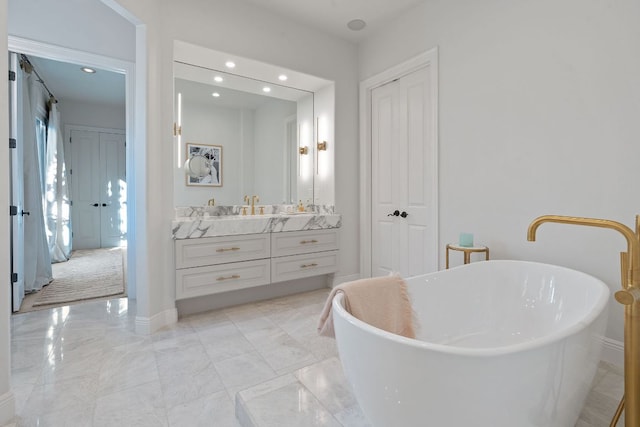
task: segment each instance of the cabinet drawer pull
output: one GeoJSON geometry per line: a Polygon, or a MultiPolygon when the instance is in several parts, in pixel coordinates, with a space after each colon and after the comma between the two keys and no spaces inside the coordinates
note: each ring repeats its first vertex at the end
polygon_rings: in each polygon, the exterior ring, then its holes
{"type": "Polygon", "coordinates": [[[310,264],[305,264],[301,265],[301,268],[310,268],[318,266],[318,264],[317,263],[314,263],[310,264]]]}
{"type": "Polygon", "coordinates": [[[229,280],[238,279],[240,278],[240,275],[235,275],[234,273],[234,275],[227,277],[222,276],[217,278],[216,280],[219,281],[229,280]]]}
{"type": "Polygon", "coordinates": [[[303,240],[299,243],[302,244],[311,244],[318,243],[318,241],[314,239],[310,240],[303,240]]]}
{"type": "Polygon", "coordinates": [[[241,249],[237,247],[232,247],[230,248],[221,248],[216,250],[216,252],[236,251],[241,249]]]}

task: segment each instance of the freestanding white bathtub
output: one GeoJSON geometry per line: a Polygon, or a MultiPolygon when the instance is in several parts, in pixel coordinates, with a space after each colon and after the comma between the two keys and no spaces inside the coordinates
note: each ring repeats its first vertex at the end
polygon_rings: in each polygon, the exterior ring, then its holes
{"type": "Polygon", "coordinates": [[[607,316],[609,289],[603,282],[587,274],[557,266],[521,261],[488,261],[474,263],[406,280],[418,324],[417,339],[411,339],[385,332],[356,319],[343,309],[341,293],[335,297],[332,304],[337,345],[346,376],[366,417],[374,427],[400,426],[405,427],[574,427],[592,383],[600,357],[607,316]]]}

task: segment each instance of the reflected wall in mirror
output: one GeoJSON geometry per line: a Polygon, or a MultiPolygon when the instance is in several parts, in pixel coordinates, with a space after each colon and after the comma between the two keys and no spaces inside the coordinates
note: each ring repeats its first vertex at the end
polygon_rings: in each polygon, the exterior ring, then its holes
{"type": "Polygon", "coordinates": [[[310,203],[314,201],[314,158],[316,154],[314,132],[314,92],[301,90],[180,62],[174,62],[176,116],[176,131],[179,149],[174,180],[174,202],[176,206],[199,206],[214,197],[217,205],[242,205],[244,195],[259,195],[262,204],[296,204],[300,200],[310,203]],[[212,188],[185,187],[184,161],[188,160],[187,144],[221,146],[224,152],[223,186],[212,188]]]}

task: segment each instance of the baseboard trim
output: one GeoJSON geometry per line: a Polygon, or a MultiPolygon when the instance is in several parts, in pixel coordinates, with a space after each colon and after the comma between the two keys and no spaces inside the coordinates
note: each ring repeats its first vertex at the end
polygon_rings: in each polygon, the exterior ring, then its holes
{"type": "Polygon", "coordinates": [[[149,335],[166,326],[177,323],[178,319],[178,312],[176,308],[172,308],[159,313],[151,317],[146,317],[136,316],[135,325],[136,333],[143,335],[149,335]]]}
{"type": "Polygon", "coordinates": [[[15,414],[15,398],[13,393],[10,391],[0,396],[0,425],[5,425],[10,423],[14,420],[15,414]]]}
{"type": "Polygon", "coordinates": [[[605,337],[603,340],[603,350],[601,358],[602,361],[621,367],[625,366],[624,365],[624,343],[619,341],[610,339],[605,337]]]}
{"type": "Polygon", "coordinates": [[[330,286],[333,288],[338,285],[347,282],[357,280],[361,278],[360,274],[351,274],[353,275],[335,276],[334,276],[332,285],[330,286]]]}

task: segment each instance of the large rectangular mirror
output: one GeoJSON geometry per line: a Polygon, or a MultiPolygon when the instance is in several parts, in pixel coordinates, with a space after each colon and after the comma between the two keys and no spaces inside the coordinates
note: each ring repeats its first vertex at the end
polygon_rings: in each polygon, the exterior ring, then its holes
{"type": "Polygon", "coordinates": [[[314,93],[217,70],[176,61],[174,65],[175,114],[176,118],[175,133],[179,144],[174,180],[174,200],[176,206],[196,206],[206,204],[208,200],[215,199],[215,205],[241,205],[245,195],[259,195],[261,204],[279,204],[314,203],[314,180],[314,93]],[[185,160],[200,153],[206,154],[212,175],[200,179],[187,176],[184,169],[185,160]]]}

